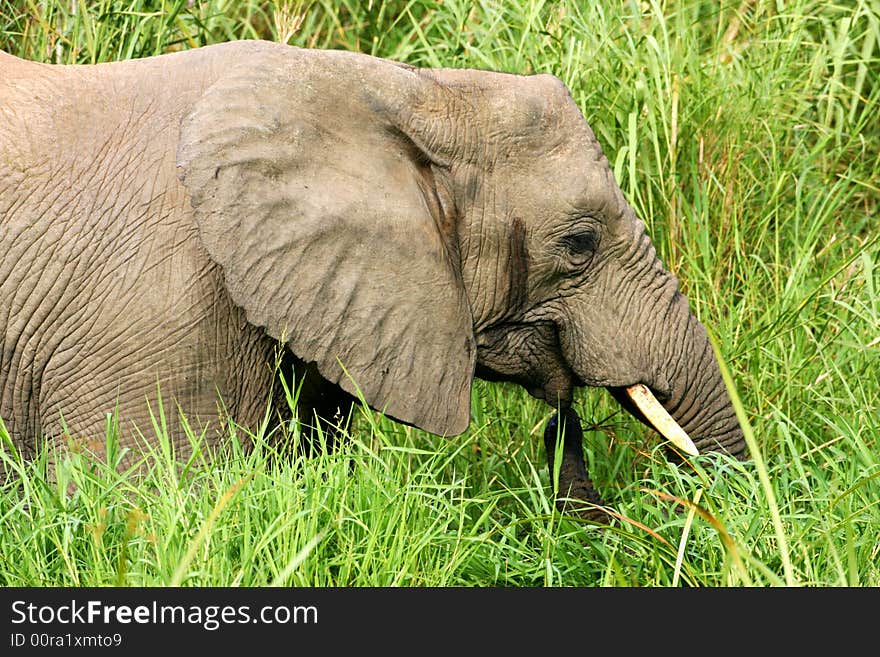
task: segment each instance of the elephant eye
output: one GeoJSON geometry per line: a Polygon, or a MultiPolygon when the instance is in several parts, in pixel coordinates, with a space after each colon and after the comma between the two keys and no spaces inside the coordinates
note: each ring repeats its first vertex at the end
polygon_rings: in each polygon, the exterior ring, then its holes
{"type": "Polygon", "coordinates": [[[593,231],[582,231],[584,230],[565,235],[562,239],[563,246],[570,256],[577,260],[582,261],[592,255],[598,245],[598,235],[593,231]]]}

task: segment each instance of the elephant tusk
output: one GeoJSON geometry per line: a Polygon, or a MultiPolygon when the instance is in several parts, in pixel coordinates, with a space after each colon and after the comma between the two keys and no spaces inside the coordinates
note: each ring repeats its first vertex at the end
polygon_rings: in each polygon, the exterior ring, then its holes
{"type": "Polygon", "coordinates": [[[625,391],[634,404],[651,423],[657,431],[679,449],[692,456],[696,456],[700,453],[688,435],[663,407],[647,387],[641,383],[627,387],[625,391]]]}

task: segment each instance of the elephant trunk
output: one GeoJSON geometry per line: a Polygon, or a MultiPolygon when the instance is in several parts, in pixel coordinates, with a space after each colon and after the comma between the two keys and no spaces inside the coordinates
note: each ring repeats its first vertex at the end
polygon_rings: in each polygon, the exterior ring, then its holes
{"type": "Polygon", "coordinates": [[[677,314],[680,318],[677,329],[652,339],[652,361],[666,364],[649,387],[665,410],[686,436],[682,440],[662,426],[663,420],[656,420],[639,401],[637,389],[612,388],[611,392],[621,404],[643,422],[655,428],[685,453],[725,451],[741,459],[745,458],[745,441],[710,341],[702,324],[688,311],[686,298],[676,293],[675,305],[679,306],[677,314]],[[687,446],[688,437],[692,441],[691,450],[687,446]]]}
{"type": "Polygon", "coordinates": [[[725,451],[743,459],[746,446],[745,441],[712,347],[704,328],[692,314],[688,319],[686,331],[692,342],[684,369],[685,375],[676,377],[666,409],[692,438],[700,451],[725,451]]]}

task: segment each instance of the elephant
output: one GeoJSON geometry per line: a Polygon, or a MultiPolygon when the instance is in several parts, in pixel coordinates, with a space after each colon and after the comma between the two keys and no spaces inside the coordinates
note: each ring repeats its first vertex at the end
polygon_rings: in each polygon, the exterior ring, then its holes
{"type": "MultiPolygon", "coordinates": [[[[562,80],[548,74],[523,75],[475,69],[425,68],[353,52],[299,48],[267,41],[241,40],[128,61],[91,65],[48,65],[0,53],[0,325],[3,334],[0,415],[21,454],[32,455],[43,440],[62,447],[79,438],[99,444],[109,413],[118,413],[121,446],[139,454],[159,396],[219,443],[228,424],[257,428],[269,407],[278,423],[297,416],[307,432],[339,433],[359,400],[394,420],[445,437],[468,429],[473,378],[513,382],[552,407],[568,422],[558,496],[597,502],[584,467],[572,391],[583,386],[607,388],[636,418],[665,434],[678,453],[723,452],[745,460],[746,445],[710,340],[617,184],[596,137],[562,80]],[[285,386],[298,389],[295,409],[285,402],[285,386]]],[[[178,416],[168,420],[176,448],[185,454],[188,444],[178,416]]]]}

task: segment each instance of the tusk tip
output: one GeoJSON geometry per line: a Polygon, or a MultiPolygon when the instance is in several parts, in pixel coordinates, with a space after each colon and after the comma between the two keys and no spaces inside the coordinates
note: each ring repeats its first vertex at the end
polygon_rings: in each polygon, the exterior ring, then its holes
{"type": "Polygon", "coordinates": [[[681,451],[692,456],[699,456],[699,451],[688,435],[659,402],[650,390],[643,384],[636,384],[625,389],[626,393],[635,405],[661,435],[681,451]]]}

